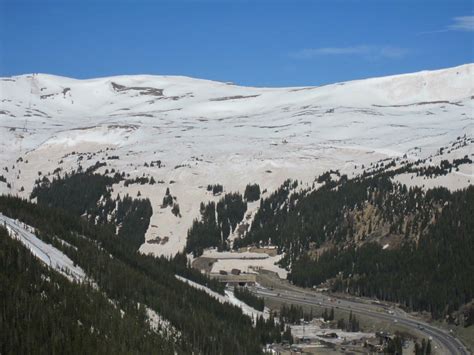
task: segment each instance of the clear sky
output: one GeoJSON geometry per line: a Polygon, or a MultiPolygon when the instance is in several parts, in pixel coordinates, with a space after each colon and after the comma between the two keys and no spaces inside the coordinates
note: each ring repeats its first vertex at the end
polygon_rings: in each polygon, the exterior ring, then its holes
{"type": "Polygon", "coordinates": [[[316,85],[361,78],[448,67],[474,62],[474,0],[248,0],[176,0],[172,1],[132,0],[0,0],[0,76],[39,72],[82,78],[123,74],[183,75],[255,86],[281,86],[316,85]]]}

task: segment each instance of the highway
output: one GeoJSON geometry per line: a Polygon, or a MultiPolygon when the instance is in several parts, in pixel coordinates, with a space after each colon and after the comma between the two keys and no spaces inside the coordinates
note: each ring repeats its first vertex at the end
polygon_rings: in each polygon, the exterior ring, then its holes
{"type": "Polygon", "coordinates": [[[273,299],[285,302],[289,304],[295,304],[329,308],[333,307],[345,311],[351,311],[355,314],[391,322],[395,322],[399,325],[403,326],[414,333],[419,333],[424,337],[431,340],[433,345],[437,346],[437,353],[441,354],[462,355],[466,355],[470,353],[461,342],[447,331],[433,326],[409,315],[401,309],[391,307],[382,303],[375,303],[367,300],[357,299],[339,298],[331,295],[313,291],[298,290],[297,288],[290,290],[272,290],[261,288],[252,288],[251,290],[256,294],[264,298],[273,299]]]}

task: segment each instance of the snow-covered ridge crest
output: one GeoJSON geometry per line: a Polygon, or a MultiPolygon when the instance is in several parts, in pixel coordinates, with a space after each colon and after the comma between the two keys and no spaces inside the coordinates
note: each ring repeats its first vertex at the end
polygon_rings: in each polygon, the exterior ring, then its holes
{"type": "MultiPolygon", "coordinates": [[[[2,99],[31,101],[44,104],[53,102],[67,108],[78,107],[92,109],[105,105],[111,107],[116,103],[115,99],[128,97],[135,105],[172,106],[164,104],[167,99],[192,103],[212,100],[212,107],[227,106],[228,101],[253,98],[256,105],[272,105],[271,99],[276,99],[280,102],[293,103],[297,100],[316,100],[331,101],[340,105],[388,104],[406,104],[444,100],[448,101],[468,98],[473,95],[473,63],[443,70],[429,71],[338,83],[319,87],[266,88],[244,87],[225,83],[179,76],[126,75],[82,80],[45,74],[30,74],[0,79],[0,91],[2,99]],[[162,102],[151,102],[153,98],[162,102]]],[[[240,101],[235,110],[245,111],[245,106],[240,101]]]]}

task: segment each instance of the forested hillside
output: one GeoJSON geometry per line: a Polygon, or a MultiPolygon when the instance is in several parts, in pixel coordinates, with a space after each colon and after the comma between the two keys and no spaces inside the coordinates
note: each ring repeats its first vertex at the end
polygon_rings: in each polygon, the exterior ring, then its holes
{"type": "Polygon", "coordinates": [[[240,193],[228,193],[215,204],[213,201],[206,204],[201,203],[200,207],[201,219],[194,220],[192,225],[188,232],[185,251],[188,253],[193,253],[194,257],[202,254],[204,249],[210,247],[216,247],[220,250],[228,249],[227,240],[231,232],[235,230],[237,224],[241,222],[247,209],[247,204],[240,193]]]}
{"type": "Polygon", "coordinates": [[[249,232],[235,243],[235,247],[256,244],[276,244],[280,252],[287,253],[282,263],[291,270],[287,277],[297,285],[309,287],[328,282],[332,289],[401,303],[410,309],[431,311],[435,317],[440,317],[471,301],[474,296],[474,186],[454,192],[441,188],[425,190],[417,187],[408,188],[404,185],[393,182],[392,177],[401,171],[411,170],[416,171],[416,165],[397,170],[386,170],[390,165],[354,179],[349,179],[334,172],[321,175],[315,182],[324,183],[319,189],[291,191],[289,181],[268,198],[262,201],[249,232]]]}
{"type": "Polygon", "coordinates": [[[0,226],[0,307],[1,311],[0,324],[0,354],[66,354],[93,353],[128,354],[132,353],[165,354],[184,354],[180,347],[158,333],[151,330],[147,322],[144,307],[130,306],[124,313],[102,293],[87,284],[72,283],[63,276],[51,270],[30,253],[20,242],[12,239],[4,228],[0,226]]]}
{"type": "Polygon", "coordinates": [[[150,218],[153,212],[149,199],[132,198],[128,195],[112,199],[110,192],[113,184],[124,179],[118,172],[112,177],[105,175],[95,174],[91,168],[84,172],[80,171],[67,174],[63,177],[57,176],[50,180],[46,177],[37,181],[30,198],[37,198],[38,204],[63,209],[77,216],[84,216],[92,223],[104,225],[110,223],[118,226],[118,235],[130,244],[131,248],[138,249],[144,243],[146,230],[148,229],[150,218]]]}
{"type": "MultiPolygon", "coordinates": [[[[95,225],[62,210],[34,204],[17,198],[0,196],[0,212],[12,218],[16,218],[36,228],[36,233],[40,238],[61,250],[78,265],[94,280],[100,292],[115,303],[118,308],[131,315],[137,314],[139,305],[153,309],[179,333],[174,344],[165,344],[162,352],[159,347],[148,352],[144,343],[144,352],[160,354],[175,347],[185,353],[193,353],[220,354],[224,353],[253,354],[261,353],[263,344],[279,339],[281,331],[271,318],[270,321],[258,320],[256,328],[252,326],[252,320],[243,314],[239,308],[218,301],[210,297],[204,292],[191,287],[176,278],[177,274],[217,289],[218,285],[212,282],[197,271],[188,268],[185,257],[181,254],[172,260],[142,255],[131,249],[128,242],[115,236],[115,230],[111,224],[95,225]]],[[[28,318],[19,317],[15,312],[8,321],[9,327],[18,334],[32,321],[28,318]]],[[[69,307],[75,308],[76,302],[67,303],[65,313],[56,314],[61,325],[61,317],[66,317],[68,322],[75,321],[69,307]]],[[[15,288],[15,281],[8,276],[6,286],[1,288],[10,294],[15,288]]],[[[25,304],[35,303],[34,299],[30,300],[30,293],[25,293],[25,304]]],[[[40,340],[40,336],[35,336],[31,341],[36,345],[40,340]]],[[[45,321],[45,327],[51,327],[51,318],[45,321]]],[[[61,338],[58,346],[63,346],[67,339],[61,338]]],[[[28,260],[17,258],[17,264],[28,260]]],[[[157,337],[154,341],[160,344],[161,338],[157,337]]],[[[12,349],[7,348],[4,353],[11,353],[12,349]]],[[[9,297],[2,297],[2,302],[6,302],[9,297]]],[[[23,268],[23,264],[11,267],[23,268]]],[[[111,327],[117,326],[111,319],[111,327]]],[[[91,303],[90,308],[99,307],[91,303]]],[[[125,347],[122,353],[128,353],[125,347]]],[[[23,284],[22,289],[29,289],[23,284]]]]}
{"type": "Polygon", "coordinates": [[[410,309],[430,311],[435,317],[440,317],[458,309],[462,305],[471,301],[474,296],[474,267],[472,263],[474,257],[474,186],[464,190],[453,193],[445,191],[432,191],[433,194],[440,193],[444,207],[441,211],[435,215],[433,223],[428,226],[426,231],[416,240],[408,238],[401,243],[400,247],[384,249],[380,244],[369,242],[359,247],[355,245],[334,247],[314,258],[305,253],[292,264],[292,271],[288,277],[297,284],[307,286],[317,285],[330,279],[333,290],[347,291],[357,295],[370,296],[403,304],[410,309]]]}

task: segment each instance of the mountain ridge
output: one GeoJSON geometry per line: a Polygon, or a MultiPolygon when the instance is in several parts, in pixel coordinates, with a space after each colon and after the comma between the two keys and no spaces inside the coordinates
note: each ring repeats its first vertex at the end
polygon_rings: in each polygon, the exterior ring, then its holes
{"type": "MultiPolygon", "coordinates": [[[[180,77],[144,77],[125,76],[86,80],[80,80],[44,75],[14,77],[0,80],[0,133],[5,139],[0,144],[0,169],[5,181],[0,182],[0,193],[12,193],[28,198],[38,178],[48,178],[101,164],[97,171],[101,174],[125,173],[128,179],[153,178],[158,184],[114,184],[111,194],[137,196],[151,199],[153,214],[145,240],[169,240],[164,244],[143,244],[141,251],[166,255],[173,254],[184,247],[187,233],[194,219],[199,217],[199,202],[217,201],[219,197],[208,192],[205,187],[210,184],[222,184],[225,193],[242,191],[248,183],[256,183],[269,192],[275,190],[289,177],[310,185],[316,176],[334,168],[351,177],[362,173],[369,166],[385,159],[405,157],[410,160],[431,158],[436,166],[442,159],[437,152],[442,148],[451,153],[443,158],[460,159],[472,153],[472,144],[452,150],[445,149],[467,134],[468,142],[472,134],[473,90],[473,63],[441,70],[354,81],[317,87],[285,88],[249,88],[218,82],[180,77]],[[179,218],[161,203],[167,188],[181,209],[179,218]]],[[[404,175],[405,183],[440,185],[454,189],[469,185],[474,173],[468,164],[459,171],[427,181],[404,175]]],[[[249,204],[251,214],[258,208],[258,203],[249,204]]]]}
{"type": "Polygon", "coordinates": [[[183,75],[153,74],[148,74],[144,73],[140,74],[121,74],[106,76],[101,76],[85,78],[79,78],[55,74],[39,72],[37,73],[27,73],[15,75],[0,77],[0,80],[7,79],[27,78],[33,76],[33,75],[42,77],[55,78],[61,80],[68,80],[81,82],[107,80],[129,79],[132,78],[149,80],[154,78],[157,79],[173,79],[194,81],[215,83],[246,88],[261,89],[294,89],[319,88],[327,86],[344,84],[369,80],[386,79],[396,79],[396,78],[430,74],[455,70],[471,69],[474,63],[467,63],[454,66],[432,69],[428,69],[404,73],[393,74],[362,78],[316,85],[276,86],[263,86],[243,85],[237,84],[231,81],[223,81],[183,75]]]}

